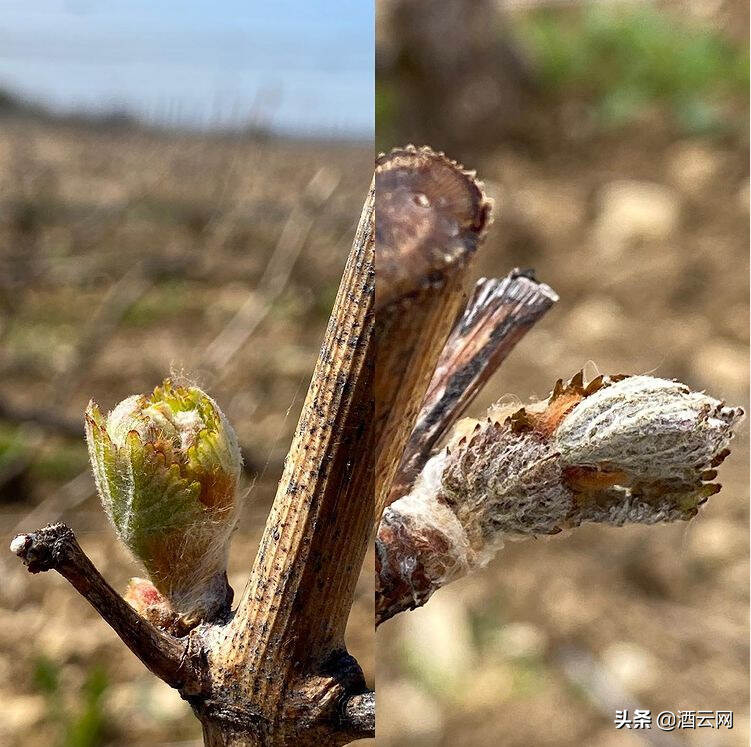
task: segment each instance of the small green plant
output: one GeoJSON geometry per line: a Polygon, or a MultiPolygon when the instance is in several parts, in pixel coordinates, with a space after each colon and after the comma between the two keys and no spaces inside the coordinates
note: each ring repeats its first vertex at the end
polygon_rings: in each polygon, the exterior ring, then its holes
{"type": "Polygon", "coordinates": [[[393,141],[395,134],[395,123],[398,106],[393,86],[376,79],[374,106],[375,104],[376,138],[376,150],[385,150],[388,143],[393,141]]]}
{"type": "Polygon", "coordinates": [[[31,466],[32,475],[37,479],[61,482],[71,479],[85,469],[87,464],[87,456],[86,449],[78,442],[62,439],[52,443],[37,452],[31,466]]]}
{"type": "Polygon", "coordinates": [[[563,12],[546,9],[525,15],[519,24],[520,34],[526,39],[537,64],[542,83],[549,90],[563,96],[581,98],[591,103],[594,113],[602,126],[620,126],[637,120],[654,108],[663,109],[678,127],[696,134],[726,130],[731,124],[727,106],[735,98],[746,102],[749,82],[748,47],[730,41],[715,30],[693,27],[666,13],[640,5],[621,9],[589,7],[576,12],[563,12]]]}
{"type": "Polygon", "coordinates": [[[166,281],[153,288],[127,310],[123,320],[124,324],[131,327],[146,328],[166,319],[175,318],[195,312],[196,306],[196,293],[201,290],[190,283],[180,279],[166,281]]]}
{"type": "Polygon", "coordinates": [[[20,472],[27,473],[36,480],[44,481],[63,482],[69,480],[86,468],[87,456],[85,447],[80,443],[64,437],[52,439],[41,447],[36,444],[34,432],[23,428],[18,428],[0,422],[0,475],[8,475],[21,465],[20,472]]]}
{"type": "Polygon", "coordinates": [[[88,673],[78,693],[78,706],[73,710],[66,704],[61,684],[59,667],[47,657],[41,656],[37,660],[33,674],[34,685],[39,692],[44,695],[47,705],[47,720],[58,725],[58,738],[56,742],[61,747],[97,747],[105,742],[105,716],[103,708],[103,698],[109,685],[108,675],[102,666],[96,665],[88,673]]]}
{"type": "Polygon", "coordinates": [[[0,422],[0,470],[5,469],[17,459],[22,457],[25,453],[24,441],[22,436],[17,428],[4,423],[0,422]]]}

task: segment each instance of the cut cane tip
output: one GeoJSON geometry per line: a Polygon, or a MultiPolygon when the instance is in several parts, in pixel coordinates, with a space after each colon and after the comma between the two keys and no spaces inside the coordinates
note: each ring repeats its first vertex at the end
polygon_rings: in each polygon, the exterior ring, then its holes
{"type": "Polygon", "coordinates": [[[26,549],[28,545],[29,539],[28,535],[24,534],[19,534],[11,541],[10,546],[10,551],[18,556],[22,555],[26,549]]]}

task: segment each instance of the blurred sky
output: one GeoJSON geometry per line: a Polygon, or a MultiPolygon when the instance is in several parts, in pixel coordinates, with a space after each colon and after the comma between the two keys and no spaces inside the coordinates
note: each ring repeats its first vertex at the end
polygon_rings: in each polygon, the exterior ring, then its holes
{"type": "Polygon", "coordinates": [[[0,0],[0,86],[60,110],[132,111],[150,122],[205,127],[256,122],[287,133],[372,137],[374,125],[374,37],[373,2],[358,0],[215,0],[25,0],[0,0]]]}

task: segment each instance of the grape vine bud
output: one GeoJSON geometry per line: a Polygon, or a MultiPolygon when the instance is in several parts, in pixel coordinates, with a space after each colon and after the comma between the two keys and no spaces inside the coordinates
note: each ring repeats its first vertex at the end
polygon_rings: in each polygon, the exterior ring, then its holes
{"type": "Polygon", "coordinates": [[[507,538],[554,534],[586,522],[611,524],[668,522],[695,517],[701,504],[720,490],[716,468],[728,454],[733,431],[745,413],[677,382],[645,376],[600,376],[585,385],[581,372],[566,384],[559,380],[548,400],[523,407],[491,408],[483,421],[467,418],[457,423],[447,446],[427,462],[410,493],[392,504],[383,515],[376,547],[390,547],[395,562],[381,554],[382,577],[421,604],[437,588],[487,562],[507,538]]]}
{"type": "Polygon", "coordinates": [[[149,396],[135,395],[124,400],[105,418],[92,400],[85,414],[86,437],[97,489],[104,508],[121,540],[143,565],[154,588],[150,590],[143,579],[132,579],[126,598],[144,614],[147,606],[157,610],[163,618],[165,609],[171,609],[183,628],[190,628],[202,620],[214,619],[228,609],[233,595],[226,578],[226,564],[229,541],[236,522],[239,504],[238,485],[242,461],[235,433],[216,403],[198,388],[178,386],[167,380],[149,396]]]}

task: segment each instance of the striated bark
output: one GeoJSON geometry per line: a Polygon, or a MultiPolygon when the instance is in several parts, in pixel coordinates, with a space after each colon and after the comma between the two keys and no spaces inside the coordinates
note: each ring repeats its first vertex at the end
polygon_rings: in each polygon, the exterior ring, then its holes
{"type": "Polygon", "coordinates": [[[374,189],[371,185],[286,465],[245,592],[230,620],[201,624],[184,637],[176,637],[144,620],[107,584],[82,551],[68,527],[57,525],[15,537],[10,547],[33,572],[58,570],[94,607],[151,671],[182,693],[202,721],[206,745],[335,745],[374,735],[374,697],[367,690],[359,664],[345,651],[344,631],[374,520],[373,449],[375,438],[373,410],[374,240],[374,189]]]}
{"type": "Polygon", "coordinates": [[[404,450],[387,502],[391,504],[408,492],[438,442],[448,431],[527,331],[548,311],[558,298],[550,287],[537,281],[532,274],[515,269],[503,279],[481,279],[444,346],[421,406],[417,420],[404,450]]]}
{"type": "Polygon", "coordinates": [[[377,348],[374,393],[376,404],[376,519],[380,516],[391,488],[391,483],[443,345],[463,302],[463,284],[469,264],[489,221],[490,205],[474,176],[443,156],[425,148],[406,147],[380,157],[376,165],[376,322],[375,335],[377,348]]]}
{"type": "Polygon", "coordinates": [[[80,547],[72,531],[60,522],[27,534],[16,535],[10,547],[32,574],[53,570],[61,574],[94,608],[138,658],[155,674],[170,685],[187,693],[200,692],[201,673],[199,665],[193,654],[190,637],[178,639],[156,627],[142,617],[106,582],[80,547]]]}

